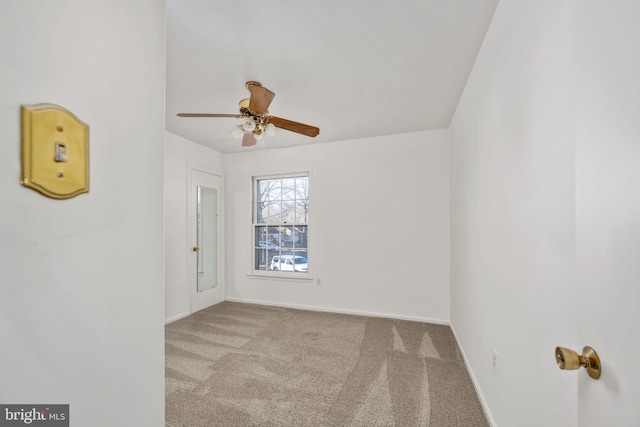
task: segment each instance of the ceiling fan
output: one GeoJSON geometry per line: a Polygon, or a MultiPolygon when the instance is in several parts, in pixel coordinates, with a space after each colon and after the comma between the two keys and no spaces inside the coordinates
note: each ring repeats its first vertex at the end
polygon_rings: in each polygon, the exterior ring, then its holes
{"type": "Polygon", "coordinates": [[[242,146],[252,146],[263,139],[264,135],[274,136],[278,128],[312,137],[319,135],[319,128],[305,124],[270,115],[268,111],[269,106],[275,96],[275,94],[260,83],[256,81],[248,81],[245,85],[250,92],[250,98],[242,99],[239,104],[240,114],[181,113],[176,115],[180,117],[229,117],[242,118],[242,123],[233,129],[232,134],[237,137],[243,136],[242,146]]]}

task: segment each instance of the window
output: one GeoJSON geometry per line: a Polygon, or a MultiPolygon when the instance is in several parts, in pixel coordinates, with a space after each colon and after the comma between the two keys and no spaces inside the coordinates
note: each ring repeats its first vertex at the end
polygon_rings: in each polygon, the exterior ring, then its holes
{"type": "Polygon", "coordinates": [[[274,177],[262,177],[254,178],[253,199],[253,253],[254,270],[267,271],[276,271],[296,273],[308,273],[308,227],[309,205],[309,179],[308,174],[294,174],[274,177]]]}

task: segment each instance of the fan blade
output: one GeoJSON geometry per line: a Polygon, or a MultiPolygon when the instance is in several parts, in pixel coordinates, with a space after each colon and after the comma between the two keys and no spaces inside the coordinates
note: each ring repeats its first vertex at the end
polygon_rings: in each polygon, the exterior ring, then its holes
{"type": "Polygon", "coordinates": [[[277,127],[280,128],[305,135],[310,137],[314,137],[318,135],[320,130],[316,127],[293,121],[273,116],[269,116],[268,121],[277,127]]]}
{"type": "Polygon", "coordinates": [[[241,118],[245,117],[243,115],[235,114],[219,114],[197,113],[180,113],[176,116],[183,117],[228,117],[241,118]]]}
{"type": "Polygon", "coordinates": [[[270,104],[275,96],[275,94],[266,88],[258,84],[250,84],[248,83],[247,86],[251,93],[249,105],[249,109],[253,112],[259,114],[263,114],[267,112],[270,104]]]}
{"type": "Polygon", "coordinates": [[[242,144],[240,145],[245,146],[252,146],[256,144],[256,140],[254,135],[252,134],[254,133],[245,133],[243,137],[242,144]]]}

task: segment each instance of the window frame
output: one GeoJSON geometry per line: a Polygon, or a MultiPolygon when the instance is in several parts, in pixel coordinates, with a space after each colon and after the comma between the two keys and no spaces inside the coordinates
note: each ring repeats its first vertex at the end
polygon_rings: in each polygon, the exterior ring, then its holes
{"type": "MultiPolygon", "coordinates": [[[[258,197],[257,193],[259,180],[278,179],[283,179],[301,177],[306,177],[308,181],[307,188],[307,210],[308,215],[312,210],[311,205],[311,170],[306,171],[262,174],[252,176],[251,183],[251,209],[250,232],[250,267],[248,275],[250,278],[265,279],[273,278],[309,282],[313,280],[311,274],[312,263],[309,260],[312,250],[307,240],[306,244],[307,272],[281,271],[269,270],[270,258],[267,254],[267,265],[265,270],[256,269],[256,250],[259,244],[258,227],[272,227],[276,223],[260,223],[256,222],[258,217],[258,197]]],[[[306,223],[296,222],[290,224],[284,223],[278,225],[294,227],[300,225],[305,226],[307,237],[311,228],[311,217],[309,214],[306,223]]],[[[278,251],[277,256],[283,256],[282,252],[278,251]]]]}

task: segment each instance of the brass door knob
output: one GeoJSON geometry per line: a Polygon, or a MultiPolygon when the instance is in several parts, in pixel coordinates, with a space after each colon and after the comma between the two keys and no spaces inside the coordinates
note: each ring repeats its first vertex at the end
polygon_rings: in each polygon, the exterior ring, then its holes
{"type": "Polygon", "coordinates": [[[199,250],[199,248],[197,247],[193,247],[192,250],[194,252],[198,252],[199,250]]]}
{"type": "Polygon", "coordinates": [[[586,369],[590,377],[596,379],[600,378],[601,374],[601,365],[599,357],[593,348],[587,346],[583,348],[583,354],[579,355],[573,350],[562,347],[556,347],[555,356],[558,367],[563,370],[574,370],[578,369],[582,366],[586,369]]]}

